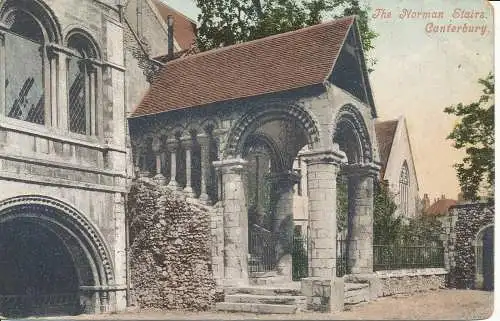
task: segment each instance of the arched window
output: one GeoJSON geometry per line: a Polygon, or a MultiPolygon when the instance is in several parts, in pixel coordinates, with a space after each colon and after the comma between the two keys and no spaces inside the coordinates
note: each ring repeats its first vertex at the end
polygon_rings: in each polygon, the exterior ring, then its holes
{"type": "Polygon", "coordinates": [[[399,184],[399,197],[400,201],[399,207],[400,205],[401,214],[405,216],[408,216],[409,210],[408,198],[409,192],[409,174],[407,162],[405,161],[403,164],[400,175],[399,184]]]}
{"type": "Polygon", "coordinates": [[[45,95],[47,91],[46,79],[49,77],[47,70],[44,66],[47,62],[48,58],[44,48],[46,40],[44,36],[45,32],[38,20],[31,13],[18,9],[12,9],[3,17],[3,22],[8,28],[4,35],[5,69],[5,115],[8,117],[42,125],[46,123],[46,112],[45,95]]]}
{"type": "Polygon", "coordinates": [[[68,107],[69,111],[68,115],[69,127],[70,132],[85,135],[96,135],[96,106],[97,70],[92,60],[97,57],[97,52],[91,41],[83,35],[77,33],[69,37],[68,42],[68,46],[73,52],[74,56],[69,56],[68,63],[68,107]]]}

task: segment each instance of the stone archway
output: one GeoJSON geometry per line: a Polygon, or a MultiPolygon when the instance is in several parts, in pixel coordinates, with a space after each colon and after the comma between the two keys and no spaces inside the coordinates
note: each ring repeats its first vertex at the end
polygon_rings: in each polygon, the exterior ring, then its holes
{"type": "Polygon", "coordinates": [[[69,205],[55,199],[43,196],[19,196],[0,202],[0,255],[3,261],[0,267],[0,314],[11,316],[50,315],[61,315],[100,312],[108,306],[110,299],[107,292],[103,291],[113,280],[113,270],[108,252],[102,237],[96,228],[80,213],[69,205]]]}
{"type": "Polygon", "coordinates": [[[477,233],[474,243],[475,251],[475,271],[476,269],[475,278],[475,288],[490,291],[494,290],[494,228],[492,224],[484,227],[477,233]]]}
{"type": "MultiPolygon", "coordinates": [[[[341,246],[342,253],[337,253],[337,257],[341,259],[341,269],[348,273],[369,273],[373,271],[373,213],[374,181],[377,177],[379,168],[373,162],[373,153],[371,139],[363,117],[357,108],[351,105],[346,105],[340,108],[336,118],[334,133],[332,139],[334,144],[338,144],[339,148],[345,155],[344,161],[341,165],[337,178],[337,183],[346,185],[347,195],[347,217],[345,246],[341,246]]],[[[341,190],[342,186],[338,186],[337,191],[341,190]]]]}
{"type": "Polygon", "coordinates": [[[259,208],[257,204],[251,204],[255,198],[264,199],[260,193],[248,200],[248,187],[252,182],[262,180],[262,175],[252,181],[248,179],[249,175],[259,175],[253,172],[263,169],[265,164],[257,162],[253,157],[258,154],[267,161],[265,178],[270,185],[270,223],[267,230],[256,228],[255,235],[262,232],[253,239],[260,240],[266,238],[272,240],[268,256],[275,256],[268,267],[285,280],[292,280],[291,244],[293,233],[293,186],[298,182],[293,172],[293,162],[299,151],[306,145],[312,148],[319,144],[319,133],[316,123],[308,112],[299,106],[290,106],[270,105],[246,113],[232,128],[227,135],[227,142],[222,147],[223,160],[213,163],[221,172],[223,196],[223,209],[225,237],[224,247],[225,257],[225,279],[229,282],[248,283],[248,251],[259,252],[249,247],[252,237],[250,230],[255,222],[248,222],[253,214],[248,212],[259,208]]]}

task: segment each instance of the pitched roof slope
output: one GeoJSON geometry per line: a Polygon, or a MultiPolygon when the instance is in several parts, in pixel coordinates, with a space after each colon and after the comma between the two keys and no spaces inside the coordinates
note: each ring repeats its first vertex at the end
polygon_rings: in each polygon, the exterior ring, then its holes
{"type": "Polygon", "coordinates": [[[375,124],[375,128],[377,140],[379,148],[380,158],[382,163],[381,174],[382,179],[384,176],[391,149],[398,124],[398,120],[389,120],[391,121],[378,122],[375,124]]]}
{"type": "Polygon", "coordinates": [[[323,83],[330,74],[348,32],[354,21],[354,17],[347,17],[338,20],[248,42],[209,51],[171,61],[164,66],[157,76],[150,89],[131,117],[136,117],[154,114],[212,103],[282,91],[323,83]]]}
{"type": "Polygon", "coordinates": [[[436,216],[443,215],[447,214],[450,207],[456,205],[458,201],[451,199],[440,199],[430,206],[425,213],[425,215],[432,216],[436,216]]]}
{"type": "Polygon", "coordinates": [[[159,12],[166,23],[169,15],[173,16],[174,22],[174,30],[173,34],[175,39],[181,48],[181,52],[182,51],[190,49],[196,40],[196,23],[181,13],[172,8],[160,0],[153,0],[153,2],[156,6],[159,12]]]}

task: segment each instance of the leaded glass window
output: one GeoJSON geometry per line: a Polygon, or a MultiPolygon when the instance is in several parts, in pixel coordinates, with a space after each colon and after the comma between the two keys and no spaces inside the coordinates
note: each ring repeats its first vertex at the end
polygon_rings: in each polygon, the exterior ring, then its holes
{"type": "Polygon", "coordinates": [[[9,30],[5,35],[6,71],[5,89],[6,95],[6,116],[13,118],[43,125],[45,121],[44,84],[44,54],[43,47],[44,41],[42,29],[35,19],[29,14],[19,10],[12,12],[6,20],[8,24],[9,30]]]}
{"type": "Polygon", "coordinates": [[[407,216],[409,211],[408,199],[409,189],[409,173],[408,169],[407,162],[405,161],[402,167],[400,175],[399,184],[399,192],[400,204],[401,213],[405,216],[407,216]]]}
{"type": "Polygon", "coordinates": [[[96,112],[93,107],[95,106],[95,93],[96,83],[95,70],[90,62],[89,58],[93,58],[95,54],[90,45],[88,40],[79,35],[73,35],[68,42],[68,47],[72,48],[75,55],[70,57],[68,64],[68,97],[69,119],[69,128],[71,132],[86,135],[93,134],[91,130],[91,122],[92,114],[96,112]]]}

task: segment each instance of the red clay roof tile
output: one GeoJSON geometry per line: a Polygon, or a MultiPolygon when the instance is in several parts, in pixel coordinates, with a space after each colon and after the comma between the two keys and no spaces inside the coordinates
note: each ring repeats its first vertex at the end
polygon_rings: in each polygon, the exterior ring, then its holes
{"type": "Polygon", "coordinates": [[[149,115],[213,103],[289,90],[323,83],[330,74],[348,32],[354,21],[354,17],[347,17],[338,20],[252,41],[205,52],[170,61],[160,70],[149,91],[135,110],[132,117],[149,115]]]}
{"type": "Polygon", "coordinates": [[[397,128],[398,120],[389,120],[391,121],[378,122],[375,124],[375,128],[379,151],[380,156],[382,164],[381,172],[380,173],[382,179],[385,173],[387,164],[389,157],[395,134],[397,128]]]}
{"type": "Polygon", "coordinates": [[[172,8],[163,2],[159,0],[153,0],[153,1],[165,22],[166,23],[168,15],[172,15],[174,22],[174,38],[180,46],[182,51],[190,49],[196,42],[196,23],[181,13],[172,8]]]}

